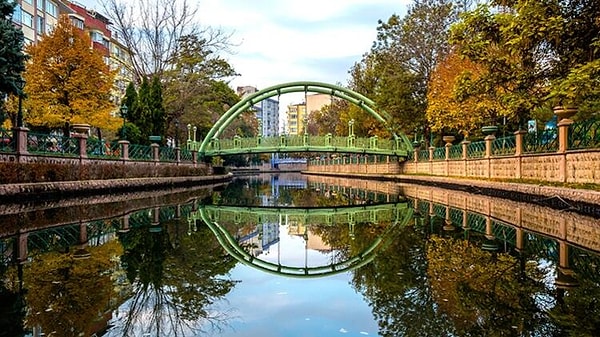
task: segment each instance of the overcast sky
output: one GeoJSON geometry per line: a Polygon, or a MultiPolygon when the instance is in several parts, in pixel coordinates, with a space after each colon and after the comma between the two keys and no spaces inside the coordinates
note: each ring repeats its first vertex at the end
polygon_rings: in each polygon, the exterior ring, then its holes
{"type": "MultiPolygon", "coordinates": [[[[403,16],[410,0],[259,0],[255,1],[243,0],[198,0],[199,20],[202,25],[221,29],[232,33],[233,53],[225,56],[240,75],[231,81],[231,87],[250,85],[260,89],[270,86],[287,82],[308,80],[346,85],[349,78],[348,71],[354,63],[360,60],[362,55],[369,50],[375,38],[378,19],[385,20],[395,13],[403,16]]],[[[282,104],[297,103],[304,98],[300,96],[282,97],[282,104]]],[[[95,8],[101,12],[101,6],[95,4],[97,0],[77,0],[88,7],[95,8]]]]}

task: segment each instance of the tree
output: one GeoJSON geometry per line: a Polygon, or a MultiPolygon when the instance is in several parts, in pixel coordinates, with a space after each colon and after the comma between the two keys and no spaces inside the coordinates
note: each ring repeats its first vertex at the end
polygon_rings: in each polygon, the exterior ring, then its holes
{"type": "Polygon", "coordinates": [[[151,122],[150,127],[150,131],[151,135],[164,135],[165,129],[165,109],[163,103],[162,87],[160,81],[160,80],[157,76],[153,76],[152,83],[151,82],[149,96],[150,94],[150,109],[151,115],[148,117],[151,122]]]}
{"type": "Polygon", "coordinates": [[[500,109],[495,101],[476,99],[472,97],[460,100],[457,97],[457,87],[465,77],[477,79],[482,74],[482,67],[453,51],[439,63],[431,76],[428,92],[428,106],[426,112],[427,120],[433,131],[451,130],[458,131],[466,135],[480,128],[491,118],[489,114],[490,110],[496,111],[500,109]]]}
{"type": "Polygon", "coordinates": [[[195,36],[204,40],[206,44],[218,50],[226,50],[229,46],[228,40],[230,36],[221,31],[202,27],[195,23],[197,9],[191,6],[187,0],[176,1],[168,0],[138,0],[134,1],[102,0],[104,8],[115,30],[122,39],[127,48],[132,52],[132,61],[137,83],[145,76],[155,75],[162,79],[163,72],[169,69],[174,57],[178,52],[180,38],[186,36],[195,36]],[[141,16],[144,20],[138,20],[141,16]]]}
{"type": "Polygon", "coordinates": [[[116,130],[119,125],[119,119],[110,115],[115,108],[108,98],[113,85],[114,74],[105,64],[101,55],[90,47],[91,43],[89,37],[71,24],[67,15],[60,18],[57,26],[50,35],[45,36],[37,45],[29,45],[26,50],[31,57],[24,75],[28,97],[26,102],[27,114],[27,122],[31,125],[37,127],[53,128],[64,127],[67,135],[70,123],[87,123],[95,127],[116,130]]]}
{"type": "Polygon", "coordinates": [[[566,18],[561,15],[561,7],[568,4],[558,1],[518,1],[492,1],[495,6],[483,5],[464,15],[461,21],[452,28],[451,41],[457,48],[459,54],[482,66],[482,71],[477,78],[468,76],[464,77],[457,90],[459,97],[466,99],[470,97],[493,104],[487,107],[492,115],[505,116],[520,125],[533,116],[537,109],[547,101],[550,90],[549,84],[556,77],[562,77],[561,54],[559,46],[563,44],[566,18]]]}
{"type": "Polygon", "coordinates": [[[21,73],[25,70],[25,63],[27,56],[22,52],[24,40],[23,32],[13,24],[11,19],[16,3],[12,1],[0,0],[0,47],[0,76],[0,126],[6,117],[4,111],[4,100],[7,95],[16,95],[23,94],[17,83],[21,73]]]}
{"type": "Polygon", "coordinates": [[[167,112],[167,124],[170,128],[171,136],[175,134],[173,122],[178,121],[181,128],[185,128],[188,123],[197,126],[200,135],[205,135],[220,116],[230,107],[239,101],[239,97],[222,80],[237,75],[232,66],[218,55],[218,50],[206,40],[194,35],[185,35],[178,40],[179,46],[173,58],[169,60],[169,70],[163,74],[165,108],[167,112]]]}

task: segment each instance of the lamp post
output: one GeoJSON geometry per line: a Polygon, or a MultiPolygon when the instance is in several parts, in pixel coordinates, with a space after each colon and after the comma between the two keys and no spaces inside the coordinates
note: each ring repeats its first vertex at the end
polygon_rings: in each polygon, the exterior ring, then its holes
{"type": "Polygon", "coordinates": [[[125,125],[128,109],[127,105],[125,104],[123,104],[120,108],[121,117],[123,118],[122,135],[123,140],[126,140],[126,132],[125,125]]]}
{"type": "Polygon", "coordinates": [[[349,136],[353,136],[354,134],[353,127],[354,123],[354,119],[352,119],[348,122],[349,130],[349,136]]]}
{"type": "Polygon", "coordinates": [[[18,91],[18,106],[17,121],[16,126],[19,127],[23,127],[23,119],[22,104],[23,92],[25,84],[25,81],[20,75],[15,81],[18,91]]]}

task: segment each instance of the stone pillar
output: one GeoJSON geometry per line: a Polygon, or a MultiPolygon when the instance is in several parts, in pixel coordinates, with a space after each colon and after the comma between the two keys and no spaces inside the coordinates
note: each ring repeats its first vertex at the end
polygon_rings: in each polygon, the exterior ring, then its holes
{"type": "Polygon", "coordinates": [[[519,130],[514,133],[516,142],[515,155],[516,159],[515,178],[519,179],[522,178],[522,156],[524,152],[525,148],[525,136],[528,132],[524,130],[519,130]]]}
{"type": "Polygon", "coordinates": [[[413,150],[413,158],[415,163],[419,162],[418,161],[419,153],[419,148],[417,147],[416,146],[413,150]]]}
{"type": "Polygon", "coordinates": [[[471,142],[467,140],[463,140],[461,143],[462,147],[462,153],[463,167],[463,171],[462,173],[464,177],[467,177],[468,176],[467,171],[468,166],[467,168],[468,163],[467,158],[468,160],[468,147],[471,142]]]}
{"type": "Polygon", "coordinates": [[[22,155],[26,155],[28,154],[27,145],[27,138],[29,129],[24,127],[16,127],[12,129],[13,131],[13,136],[15,144],[15,150],[18,156],[22,155]]]}
{"type": "Polygon", "coordinates": [[[76,138],[78,141],[79,151],[79,155],[80,159],[84,159],[87,158],[87,141],[88,135],[85,133],[74,133],[72,138],[76,138]]]}
{"type": "Polygon", "coordinates": [[[568,149],[568,135],[569,127],[574,123],[571,119],[565,118],[560,120],[558,124],[558,140],[559,142],[558,153],[562,154],[560,158],[559,169],[559,182],[568,182],[567,162],[566,157],[566,153],[568,149]]]}
{"type": "Polygon", "coordinates": [[[191,150],[192,156],[192,160],[194,167],[196,167],[198,160],[198,151],[194,150],[192,152],[191,150]]]}
{"type": "Polygon", "coordinates": [[[129,231],[130,230],[129,223],[129,219],[130,215],[129,214],[125,214],[122,218],[122,225],[120,229],[119,230],[120,233],[125,233],[129,231]]]}
{"type": "Polygon", "coordinates": [[[181,163],[181,151],[180,147],[175,147],[175,151],[176,163],[179,164],[181,163]]]}
{"type": "Polygon", "coordinates": [[[151,146],[152,154],[152,158],[154,162],[158,162],[160,159],[159,149],[159,145],[155,143],[153,143],[149,146],[151,146]]]}
{"type": "Polygon", "coordinates": [[[17,262],[22,263],[26,262],[27,261],[28,251],[28,233],[19,233],[16,245],[16,256],[17,262]]]}
{"type": "Polygon", "coordinates": [[[129,146],[130,142],[126,140],[121,140],[117,143],[120,145],[121,151],[121,159],[125,161],[128,160],[129,160],[129,146]]]}
{"type": "Polygon", "coordinates": [[[496,138],[492,133],[484,138],[486,147],[485,152],[485,158],[491,158],[492,156],[493,151],[492,144],[493,142],[496,138]]]}
{"type": "Polygon", "coordinates": [[[88,242],[87,227],[87,223],[81,222],[80,221],[79,227],[79,231],[80,235],[79,240],[79,244],[77,248],[75,250],[73,254],[73,258],[76,259],[86,259],[90,257],[91,253],[87,250],[88,242]]]}

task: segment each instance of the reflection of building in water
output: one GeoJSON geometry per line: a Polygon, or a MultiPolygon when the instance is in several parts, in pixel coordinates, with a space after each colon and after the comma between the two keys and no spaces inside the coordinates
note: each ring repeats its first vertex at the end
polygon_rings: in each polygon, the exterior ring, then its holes
{"type": "Polygon", "coordinates": [[[324,252],[328,252],[332,251],[332,247],[327,244],[323,241],[322,237],[318,235],[313,233],[308,227],[301,223],[293,220],[288,222],[288,234],[294,236],[299,236],[306,240],[306,248],[317,251],[324,252]]]}
{"type": "Polygon", "coordinates": [[[238,243],[243,247],[248,247],[247,251],[253,256],[257,256],[261,254],[265,251],[268,251],[269,247],[278,242],[279,242],[279,223],[265,223],[250,227],[246,226],[241,228],[238,231],[238,243]]]}

